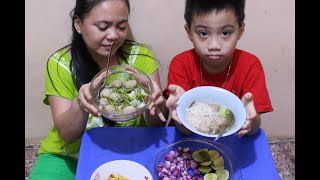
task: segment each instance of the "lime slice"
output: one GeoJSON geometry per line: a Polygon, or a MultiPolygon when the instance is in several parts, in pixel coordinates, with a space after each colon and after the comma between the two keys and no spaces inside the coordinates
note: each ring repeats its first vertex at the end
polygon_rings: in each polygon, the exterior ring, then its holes
{"type": "Polygon", "coordinates": [[[206,175],[205,173],[204,180],[217,180],[217,175],[214,173],[207,173],[206,175]]]}
{"type": "Polygon", "coordinates": [[[221,170],[226,168],[222,165],[216,166],[215,166],[212,164],[211,163],[211,168],[213,168],[215,170],[221,170]]]}
{"type": "Polygon", "coordinates": [[[212,168],[210,167],[200,167],[199,166],[198,171],[204,174],[206,174],[212,171],[212,168]]]}
{"type": "Polygon", "coordinates": [[[219,180],[228,180],[229,176],[229,171],[225,169],[221,170],[218,170],[215,172],[219,180]]]}
{"type": "Polygon", "coordinates": [[[205,149],[201,149],[196,151],[192,153],[192,158],[196,161],[202,163],[200,162],[205,162],[210,160],[210,155],[208,154],[208,150],[206,147],[205,149]]]}
{"type": "Polygon", "coordinates": [[[213,162],[211,161],[207,161],[199,163],[201,167],[202,166],[208,166],[213,162]]]}
{"type": "Polygon", "coordinates": [[[216,159],[213,161],[214,165],[215,166],[219,166],[224,165],[224,160],[221,155],[220,157],[216,159]]]}
{"type": "Polygon", "coordinates": [[[210,150],[208,153],[210,157],[210,160],[213,161],[219,157],[219,153],[215,150],[210,150]]]}

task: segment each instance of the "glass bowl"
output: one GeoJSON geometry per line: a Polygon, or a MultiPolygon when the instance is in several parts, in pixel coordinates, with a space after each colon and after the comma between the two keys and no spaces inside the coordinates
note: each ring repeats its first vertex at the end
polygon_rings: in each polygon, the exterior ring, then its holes
{"type": "MultiPolygon", "coordinates": [[[[219,155],[212,159],[217,159],[220,155],[224,162],[222,166],[229,172],[227,180],[234,179],[241,179],[239,172],[235,173],[235,160],[234,156],[231,151],[228,147],[220,143],[215,142],[204,139],[188,138],[184,138],[180,140],[172,143],[160,150],[156,156],[154,164],[154,171],[156,174],[157,179],[161,180],[168,179],[178,179],[182,175],[177,175],[176,169],[178,169],[178,163],[174,163],[175,159],[181,162],[181,159],[177,159],[173,154],[172,151],[177,152],[177,149],[181,147],[181,148],[188,147],[189,149],[189,155],[185,156],[187,160],[183,160],[183,167],[186,167],[188,175],[190,176],[189,179],[194,179],[203,180],[205,175],[205,174],[209,172],[199,172],[199,167],[202,167],[198,161],[196,168],[191,166],[190,159],[193,159],[192,153],[198,150],[204,149],[213,150],[219,153],[219,155]],[[165,178],[167,174],[171,174],[171,177],[165,178]],[[197,169],[198,173],[193,170],[193,169],[197,169]],[[200,173],[199,176],[196,175],[200,173]],[[165,161],[171,162],[169,163],[165,161]],[[170,173],[167,171],[171,171],[170,173]]],[[[218,173],[213,167],[217,169],[222,169],[214,166],[208,165],[203,164],[203,166],[211,167],[212,170],[210,170],[210,173],[218,173]]],[[[180,172],[178,170],[178,174],[183,171],[180,166],[180,172]]],[[[179,156],[177,157],[183,157],[183,155],[179,156]]],[[[180,150],[180,154],[183,154],[180,150]]],[[[213,163],[213,161],[210,162],[213,163]]]]}
{"type": "Polygon", "coordinates": [[[116,122],[122,122],[131,120],[137,117],[143,113],[147,109],[151,102],[151,98],[153,91],[153,87],[151,79],[142,71],[136,68],[126,65],[118,65],[110,67],[108,71],[105,69],[101,70],[92,80],[90,86],[90,93],[93,99],[93,105],[96,107],[103,117],[116,122]],[[104,90],[106,88],[109,90],[104,90]],[[103,100],[100,99],[103,97],[103,100]]]}

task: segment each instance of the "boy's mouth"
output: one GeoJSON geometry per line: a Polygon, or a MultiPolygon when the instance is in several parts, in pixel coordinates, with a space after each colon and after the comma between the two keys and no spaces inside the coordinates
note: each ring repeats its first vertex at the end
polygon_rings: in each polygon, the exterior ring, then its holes
{"type": "Polygon", "coordinates": [[[217,60],[221,58],[223,56],[221,55],[208,55],[207,57],[211,60],[217,60]]]}

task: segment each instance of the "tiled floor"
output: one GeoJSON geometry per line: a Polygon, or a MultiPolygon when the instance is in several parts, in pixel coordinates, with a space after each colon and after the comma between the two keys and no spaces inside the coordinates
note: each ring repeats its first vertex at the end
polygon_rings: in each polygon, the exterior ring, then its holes
{"type": "Polygon", "coordinates": [[[25,147],[25,178],[26,180],[29,178],[27,178],[32,167],[37,156],[37,154],[39,146],[38,144],[26,144],[25,147]]]}
{"type": "MultiPolygon", "coordinates": [[[[294,180],[295,178],[295,140],[293,139],[288,139],[286,140],[275,140],[269,141],[270,146],[275,163],[280,176],[281,180],[294,180]]],[[[25,147],[25,179],[27,180],[31,168],[37,155],[37,151],[40,145],[36,144],[26,144],[25,147]]]]}
{"type": "Polygon", "coordinates": [[[270,146],[275,163],[280,176],[281,180],[294,180],[295,178],[295,140],[293,139],[289,139],[287,140],[277,140],[269,141],[270,146]]]}

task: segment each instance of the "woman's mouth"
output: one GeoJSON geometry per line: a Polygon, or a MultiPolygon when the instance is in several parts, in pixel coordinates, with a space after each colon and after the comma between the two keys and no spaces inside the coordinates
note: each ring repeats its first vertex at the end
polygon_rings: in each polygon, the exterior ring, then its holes
{"type": "Polygon", "coordinates": [[[104,50],[109,51],[111,50],[111,45],[101,45],[101,46],[104,50]]]}

